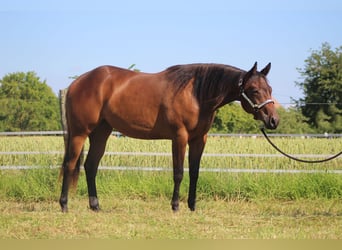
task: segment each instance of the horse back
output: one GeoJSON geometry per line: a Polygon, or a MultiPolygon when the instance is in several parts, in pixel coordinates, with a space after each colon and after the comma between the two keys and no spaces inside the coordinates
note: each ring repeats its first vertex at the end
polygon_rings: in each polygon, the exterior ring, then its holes
{"type": "Polygon", "coordinates": [[[164,72],[153,74],[136,72],[111,66],[101,66],[81,76],[71,84],[68,93],[68,97],[67,101],[71,105],[69,112],[78,122],[88,134],[103,120],[110,124],[113,128],[131,137],[146,139],[170,139],[174,137],[176,132],[181,129],[188,131],[193,130],[196,126],[198,122],[199,110],[198,104],[193,95],[193,87],[191,83],[185,88],[178,92],[174,84],[167,79],[164,72]]]}

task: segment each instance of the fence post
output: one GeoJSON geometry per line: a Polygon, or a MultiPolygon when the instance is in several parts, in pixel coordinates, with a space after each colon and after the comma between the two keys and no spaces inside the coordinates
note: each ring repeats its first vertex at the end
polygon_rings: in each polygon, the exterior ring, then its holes
{"type": "Polygon", "coordinates": [[[65,108],[66,96],[68,89],[68,88],[64,89],[61,89],[59,92],[60,109],[61,121],[63,133],[65,147],[67,144],[67,126],[66,113],[65,108]]]}

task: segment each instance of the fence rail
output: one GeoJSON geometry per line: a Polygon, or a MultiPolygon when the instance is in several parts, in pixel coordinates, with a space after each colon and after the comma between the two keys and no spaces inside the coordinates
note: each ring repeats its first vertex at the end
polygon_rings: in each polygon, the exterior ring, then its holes
{"type": "MultiPolygon", "coordinates": [[[[63,131],[22,131],[18,132],[0,132],[0,136],[62,136],[66,133],[63,131]]],[[[274,137],[290,137],[311,138],[341,138],[342,134],[330,134],[326,133],[322,134],[287,134],[271,133],[267,136],[274,137]]],[[[258,134],[232,134],[214,133],[210,133],[209,136],[226,137],[263,137],[262,133],[258,134]]],[[[113,130],[112,135],[115,136],[119,137],[124,136],[124,135],[119,132],[113,130]]]]}
{"type": "MultiPolygon", "coordinates": [[[[257,157],[270,158],[274,157],[276,158],[281,157],[285,158],[285,156],[281,154],[257,154],[235,153],[203,153],[203,157],[252,157],[259,158],[257,157]]],[[[115,156],[113,155],[130,156],[172,156],[172,153],[162,152],[114,152],[106,151],[103,155],[115,156]]],[[[60,155],[64,154],[64,151],[0,151],[0,155],[60,155]]],[[[305,158],[324,158],[331,157],[331,155],[325,154],[293,154],[292,156],[296,157],[305,158]]],[[[86,150],[83,154],[87,154],[86,150]]],[[[340,156],[336,158],[342,158],[342,156],[340,156]]]]}
{"type": "MultiPolygon", "coordinates": [[[[292,169],[265,169],[259,168],[255,169],[233,168],[200,168],[199,172],[234,173],[258,173],[265,174],[269,173],[278,174],[304,174],[302,173],[309,174],[342,174],[342,170],[320,170],[316,169],[308,170],[302,169],[298,170],[292,169]]],[[[132,171],[155,172],[173,172],[172,168],[158,167],[147,167],[125,166],[99,166],[99,170],[116,171],[132,171]]],[[[0,166],[0,170],[27,170],[48,168],[49,169],[59,169],[61,166],[50,166],[46,167],[36,166],[0,166]]],[[[184,168],[184,172],[189,172],[189,168],[184,168]]]]}

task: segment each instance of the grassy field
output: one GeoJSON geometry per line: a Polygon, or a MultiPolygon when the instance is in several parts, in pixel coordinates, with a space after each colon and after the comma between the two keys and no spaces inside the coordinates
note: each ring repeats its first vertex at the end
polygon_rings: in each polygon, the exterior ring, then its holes
{"type": "MultiPolygon", "coordinates": [[[[62,155],[58,153],[40,155],[0,155],[0,166],[13,165],[40,166],[40,169],[28,170],[0,170],[0,238],[39,239],[83,238],[112,239],[238,239],[242,238],[263,239],[342,239],[342,176],[338,174],[320,173],[311,174],[239,173],[219,173],[201,172],[198,186],[198,203],[196,212],[189,212],[186,204],[189,176],[185,176],[181,188],[181,205],[179,213],[173,213],[169,205],[172,192],[172,172],[116,171],[100,170],[97,179],[101,213],[89,212],[85,178],[82,170],[77,191],[71,195],[68,214],[61,214],[58,202],[61,184],[58,180],[59,171],[49,167],[61,165],[62,155]]],[[[306,164],[294,162],[284,158],[250,157],[215,157],[203,156],[202,168],[305,169],[331,170],[342,168],[342,158],[323,164],[306,164]]],[[[222,153],[275,154],[274,150],[261,138],[218,138],[209,138],[205,153],[222,153]]],[[[332,154],[341,149],[342,144],[341,139],[321,139],[275,138],[276,143],[286,151],[293,154],[332,154]]],[[[63,141],[61,137],[0,137],[0,151],[34,151],[38,152],[63,151],[63,141]]],[[[171,144],[167,141],[145,141],[113,137],[108,142],[107,151],[130,152],[170,152],[171,144]]],[[[171,168],[171,156],[111,156],[107,155],[100,164],[106,166],[142,166],[171,168]]]]}
{"type": "Polygon", "coordinates": [[[181,203],[182,209],[177,213],[173,213],[168,206],[168,201],[163,198],[145,200],[136,198],[130,199],[121,199],[114,196],[109,199],[103,199],[101,212],[95,213],[88,210],[83,199],[76,198],[72,199],[69,214],[63,214],[59,212],[57,202],[16,202],[6,201],[0,203],[0,238],[5,239],[105,239],[342,239],[342,203],[336,200],[274,201],[270,200],[253,202],[214,200],[200,200],[196,213],[185,210],[185,203],[181,203]]]}

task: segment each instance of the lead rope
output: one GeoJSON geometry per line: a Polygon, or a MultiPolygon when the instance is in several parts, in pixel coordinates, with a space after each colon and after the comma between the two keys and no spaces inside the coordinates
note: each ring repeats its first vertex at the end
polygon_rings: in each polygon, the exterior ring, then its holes
{"type": "Polygon", "coordinates": [[[329,161],[334,159],[338,157],[342,154],[342,151],[338,153],[337,154],[325,159],[319,160],[306,160],[297,158],[286,153],[281,150],[270,140],[265,131],[263,127],[259,129],[261,130],[261,131],[269,143],[279,152],[285,156],[293,160],[300,161],[298,162],[311,163],[320,163],[329,161]]]}

